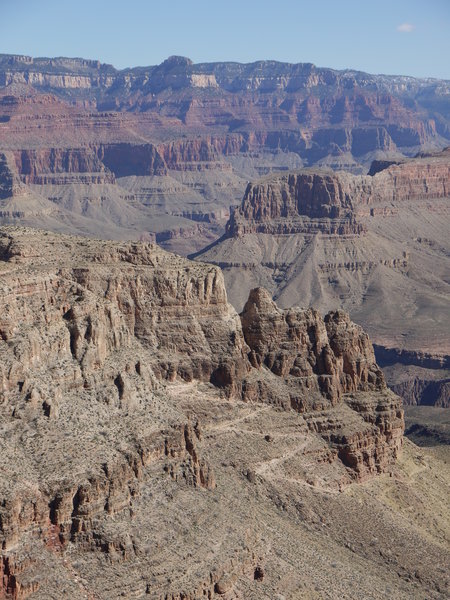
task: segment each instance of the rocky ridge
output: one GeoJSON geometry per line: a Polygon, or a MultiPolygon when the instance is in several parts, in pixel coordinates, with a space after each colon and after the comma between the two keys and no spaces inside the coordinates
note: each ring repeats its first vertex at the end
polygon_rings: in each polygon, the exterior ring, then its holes
{"type": "Polygon", "coordinates": [[[345,172],[304,171],[297,173],[274,176],[248,186],[240,207],[233,211],[226,228],[226,235],[234,237],[251,233],[284,234],[301,233],[319,233],[333,235],[362,234],[365,229],[356,217],[372,213],[377,209],[365,208],[384,203],[444,198],[450,196],[450,148],[439,154],[409,161],[374,163],[368,176],[355,176],[345,172]]]}
{"type": "MultiPolygon", "coordinates": [[[[206,490],[220,503],[227,477],[216,456],[223,421],[220,410],[258,415],[261,410],[298,428],[307,473],[317,467],[328,487],[336,490],[394,467],[402,442],[403,416],[398,397],[387,390],[367,336],[340,311],[323,318],[313,310],[280,311],[263,289],[253,290],[241,319],[228,303],[221,271],[215,266],[194,263],[169,254],[151,244],[101,242],[21,228],[3,228],[0,239],[1,313],[0,323],[2,440],[3,473],[1,483],[0,520],[2,541],[1,594],[7,598],[52,597],[50,590],[70,589],[73,598],[90,588],[101,597],[114,595],[94,565],[99,560],[126,566],[131,557],[146,580],[142,592],[157,598],[199,598],[202,594],[221,595],[250,580],[257,582],[264,578],[263,549],[250,530],[243,536],[240,520],[221,550],[201,559],[202,576],[187,568],[189,584],[176,576],[174,586],[168,584],[157,561],[141,549],[145,539],[137,531],[151,531],[152,519],[173,521],[176,512],[164,512],[161,493],[176,494],[182,504],[183,490],[206,490]],[[77,555],[90,581],[78,586],[71,557],[77,555]],[[204,396],[193,393],[197,385],[204,385],[204,396]]],[[[233,465],[233,479],[242,468],[246,482],[265,481],[270,473],[233,465]]]]}
{"type": "MultiPolygon", "coordinates": [[[[247,292],[257,285],[264,285],[281,306],[287,307],[295,303],[317,306],[323,311],[343,307],[368,330],[376,344],[379,362],[383,367],[395,362],[427,369],[446,368],[450,350],[448,346],[448,238],[445,224],[448,211],[450,172],[450,155],[448,149],[439,153],[423,154],[415,158],[374,163],[369,176],[309,169],[291,173],[273,175],[248,185],[241,205],[232,211],[224,237],[193,256],[219,265],[223,269],[230,299],[239,311],[245,305],[247,292]]],[[[436,379],[432,374],[421,373],[420,380],[436,379]]],[[[442,373],[443,398],[447,374],[442,373]]],[[[401,383],[406,397],[409,384],[401,383]]],[[[392,386],[401,382],[391,379],[392,386]]]]}

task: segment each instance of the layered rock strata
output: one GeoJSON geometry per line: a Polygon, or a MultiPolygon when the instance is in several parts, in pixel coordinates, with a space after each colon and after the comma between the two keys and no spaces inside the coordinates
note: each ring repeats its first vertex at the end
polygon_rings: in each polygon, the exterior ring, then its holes
{"type": "MultiPolygon", "coordinates": [[[[380,76],[318,68],[310,64],[284,64],[266,60],[244,66],[236,63],[194,64],[186,58],[172,57],[157,66],[120,71],[96,61],[59,58],[40,59],[4,54],[0,58],[0,152],[14,152],[12,164],[22,184],[33,188],[0,209],[2,223],[41,227],[60,232],[92,235],[108,239],[140,239],[143,234],[157,235],[166,249],[187,255],[204,247],[224,232],[226,216],[208,223],[208,215],[226,212],[240,200],[247,181],[274,172],[288,172],[306,165],[365,173],[372,160],[400,159],[425,149],[443,148],[449,141],[448,82],[380,76]],[[188,215],[194,214],[206,223],[200,232],[188,215]]],[[[322,219],[310,220],[306,214],[271,223],[272,232],[288,234],[300,232],[354,235],[364,231],[364,225],[343,207],[339,217],[329,217],[338,204],[325,201],[322,219]]],[[[0,177],[0,194],[10,201],[8,180],[0,177]]],[[[235,229],[241,231],[249,225],[241,222],[235,229]]]]}
{"type": "Polygon", "coordinates": [[[15,191],[15,186],[14,177],[8,164],[7,156],[3,152],[0,156],[0,199],[8,198],[14,195],[15,191]]]}
{"type": "Polygon", "coordinates": [[[396,146],[416,146],[442,135],[448,137],[448,109],[445,100],[449,82],[401,77],[376,76],[347,70],[341,72],[330,69],[320,69],[311,64],[289,64],[270,61],[260,61],[250,64],[227,63],[195,64],[183,57],[171,57],[158,66],[120,71],[96,61],[62,58],[48,59],[2,55],[0,59],[0,85],[8,88],[27,86],[40,92],[52,92],[60,97],[100,111],[129,111],[175,118],[185,126],[200,129],[225,128],[229,130],[269,132],[271,147],[290,148],[308,155],[314,161],[330,154],[349,152],[356,156],[375,150],[388,150],[396,146]]]}
{"type": "Polygon", "coordinates": [[[23,183],[38,185],[70,183],[72,181],[85,184],[115,183],[114,174],[108,171],[102,163],[98,160],[93,151],[88,148],[74,148],[70,149],[60,148],[14,151],[13,155],[16,169],[23,183]]]}
{"type": "MultiPolygon", "coordinates": [[[[223,269],[230,300],[239,311],[245,304],[249,291],[257,285],[265,285],[280,306],[287,307],[297,303],[318,307],[323,312],[340,307],[349,312],[352,319],[364,326],[376,344],[380,365],[388,367],[391,362],[411,367],[411,379],[407,383],[399,370],[388,381],[404,394],[406,402],[421,402],[422,393],[425,402],[446,403],[445,382],[449,374],[443,372],[439,378],[443,384],[421,385],[412,371],[413,366],[445,370],[449,353],[448,290],[448,234],[446,225],[449,212],[450,154],[448,149],[441,152],[422,154],[413,159],[375,162],[368,176],[308,169],[297,172],[273,175],[248,185],[241,205],[232,211],[224,237],[193,256],[219,265],[223,269]]],[[[436,379],[434,374],[422,372],[418,378],[421,382],[436,379]]]]}
{"type": "Polygon", "coordinates": [[[374,215],[375,207],[366,211],[365,206],[370,207],[382,203],[386,205],[396,202],[447,198],[450,194],[450,149],[442,153],[426,158],[374,166],[368,176],[356,176],[346,173],[311,171],[275,176],[248,186],[241,204],[232,214],[226,228],[226,235],[239,236],[251,233],[263,233],[275,235],[296,233],[340,235],[359,234],[367,230],[358,218],[366,214],[374,215]]]}
{"type": "Polygon", "coordinates": [[[450,408],[450,378],[433,380],[434,379],[424,379],[417,377],[402,382],[394,383],[390,386],[393,391],[402,398],[405,405],[428,405],[445,408],[450,408]]]}
{"type": "Polygon", "coordinates": [[[308,426],[329,441],[345,465],[355,470],[358,478],[382,471],[387,457],[398,452],[401,442],[403,416],[397,400],[387,390],[383,375],[376,363],[373,349],[366,334],[341,311],[330,312],[323,318],[315,310],[293,308],[282,311],[277,307],[266,290],[258,287],[252,291],[241,315],[244,337],[250,349],[249,360],[253,366],[264,371],[251,373],[243,382],[243,397],[247,400],[268,402],[275,405],[305,413],[308,426]],[[367,420],[363,434],[348,413],[345,418],[335,416],[330,408],[344,403],[367,420]],[[377,392],[380,403],[374,403],[373,396],[359,392],[377,392]]]}
{"type": "MultiPolygon", "coordinates": [[[[331,466],[330,485],[336,489],[392,468],[402,446],[403,419],[399,398],[387,390],[367,336],[340,311],[323,317],[311,309],[280,311],[263,289],[253,289],[241,319],[227,301],[222,274],[217,267],[189,262],[148,244],[102,242],[18,228],[4,228],[0,236],[1,310],[0,323],[0,367],[3,464],[7,467],[1,478],[0,529],[2,549],[0,591],[5,598],[44,594],[51,577],[59,577],[59,556],[65,556],[70,547],[83,562],[101,554],[120,564],[132,559],[154,575],[144,586],[153,597],[196,598],[207,592],[221,596],[240,582],[259,582],[265,577],[260,543],[242,532],[239,524],[217,559],[215,550],[197,567],[188,586],[177,591],[160,577],[161,569],[141,547],[153,526],[148,520],[166,505],[159,495],[212,494],[218,503],[224,491],[224,449],[218,461],[215,448],[226,424],[217,403],[254,414],[268,410],[275,418],[281,408],[296,429],[307,461],[331,466]],[[207,402],[190,391],[200,384],[208,387],[207,402]],[[42,546],[40,558],[32,550],[42,546]]],[[[246,467],[244,455],[233,466],[252,486],[264,472],[246,467]]],[[[69,568],[60,585],[71,586],[74,580],[69,568]]],[[[173,520],[170,511],[157,518],[173,520]]]]}
{"type": "Polygon", "coordinates": [[[252,365],[257,368],[263,365],[284,382],[292,384],[293,389],[298,388],[297,394],[293,391],[288,395],[291,406],[304,410],[313,399],[315,391],[335,405],[339,402],[344,394],[351,392],[381,390],[385,388],[384,378],[381,371],[376,364],[373,350],[367,335],[360,328],[351,322],[347,314],[339,311],[327,313],[324,320],[319,313],[313,309],[293,309],[280,310],[272,300],[269,293],[260,287],[252,290],[241,316],[244,337],[250,349],[249,359],[252,365]]]}

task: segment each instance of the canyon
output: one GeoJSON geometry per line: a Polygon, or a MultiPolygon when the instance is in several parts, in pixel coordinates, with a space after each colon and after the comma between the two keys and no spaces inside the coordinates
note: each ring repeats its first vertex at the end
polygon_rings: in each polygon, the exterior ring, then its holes
{"type": "Polygon", "coordinates": [[[450,141],[449,81],[368,74],[355,71],[339,71],[307,65],[261,61],[249,64],[229,63],[194,63],[186,58],[174,56],[156,66],[120,70],[94,60],[0,55],[0,150],[9,175],[22,183],[19,194],[2,200],[1,217],[3,223],[37,226],[66,233],[79,233],[113,239],[139,239],[149,234],[167,249],[186,255],[202,248],[221,235],[229,215],[229,207],[239,202],[248,181],[269,173],[313,166],[366,173],[374,159],[381,161],[444,148],[450,141]]]}
{"type": "Polygon", "coordinates": [[[223,267],[231,302],[241,311],[251,288],[263,284],[283,307],[313,305],[323,312],[342,307],[370,333],[391,385],[399,385],[406,402],[417,403],[433,388],[441,404],[447,405],[448,326],[444,315],[448,308],[447,258],[448,247],[445,220],[448,210],[450,154],[444,148],[450,140],[449,82],[441,80],[379,75],[265,61],[250,64],[226,63],[194,64],[184,57],[169,57],[162,65],[123,70],[91,60],[0,55],[0,223],[113,239],[147,240],[182,255],[197,255],[223,267]],[[438,365],[430,369],[424,356],[431,356],[438,365]],[[408,367],[408,384],[402,376],[402,367],[408,367]],[[396,361],[382,358],[396,352],[396,361]],[[390,308],[382,315],[385,298],[390,308]]]}
{"type": "Polygon", "coordinates": [[[126,596],[170,599],[275,597],[281,591],[289,597],[320,597],[329,590],[343,598],[378,598],[378,590],[388,590],[392,597],[446,597],[445,518],[427,523],[431,509],[442,515],[446,484],[445,463],[424,453],[402,437],[404,426],[402,400],[387,388],[367,334],[342,311],[330,311],[325,317],[311,308],[279,309],[264,288],[252,289],[240,317],[228,302],[221,269],[172,255],[152,243],[102,241],[18,227],[0,229],[1,310],[0,314],[1,420],[0,538],[1,542],[0,598],[108,598],[126,596]],[[410,515],[411,496],[424,504],[425,513],[410,515]],[[335,581],[336,567],[344,576],[335,581]]]}
{"type": "Polygon", "coordinates": [[[450,81],[321,69],[309,63],[195,63],[177,55],[156,66],[119,70],[95,60],[4,55],[0,58],[0,600],[151,598],[158,600],[239,600],[448,598],[449,487],[448,456],[449,356],[448,203],[450,195],[450,81]]]}
{"type": "Polygon", "coordinates": [[[241,204],[233,210],[222,238],[194,256],[220,266],[223,270],[230,300],[239,311],[243,308],[249,290],[260,284],[267,288],[280,306],[314,306],[324,312],[340,306],[368,331],[374,342],[378,360],[386,369],[389,384],[410,403],[433,403],[448,407],[449,331],[448,314],[448,225],[450,170],[450,153],[448,149],[438,153],[423,154],[416,158],[380,163],[374,162],[368,176],[312,169],[269,176],[248,185],[241,204]]]}

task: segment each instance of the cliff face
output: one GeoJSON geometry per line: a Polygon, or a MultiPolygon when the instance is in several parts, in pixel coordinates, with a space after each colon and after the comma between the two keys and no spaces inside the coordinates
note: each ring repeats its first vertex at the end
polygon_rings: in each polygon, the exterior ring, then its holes
{"type": "MultiPolygon", "coordinates": [[[[81,556],[86,550],[122,556],[121,561],[138,552],[122,533],[111,535],[107,519],[144,518],[149,491],[164,473],[164,485],[215,491],[218,474],[210,439],[224,427],[214,402],[226,402],[256,411],[254,403],[277,414],[273,405],[283,407],[318,447],[312,453],[336,470],[330,486],[342,486],[392,468],[402,444],[403,419],[399,399],[387,390],[366,335],[341,312],[330,313],[324,319],[312,309],[280,311],[262,288],[252,291],[241,319],[227,301],[222,274],[217,267],[189,262],[148,244],[102,242],[17,228],[5,228],[0,234],[1,303],[0,322],[0,386],[2,422],[9,434],[2,437],[2,461],[18,470],[13,482],[8,475],[1,478],[0,535],[2,550],[1,595],[8,597],[26,597],[50,580],[34,571],[54,553],[63,553],[70,540],[81,556]],[[41,558],[27,553],[30,543],[47,548],[41,558]],[[209,386],[206,398],[191,391],[200,384],[209,386]],[[24,448],[24,455],[14,458],[20,437],[24,448]],[[209,425],[205,439],[198,415],[209,425]],[[42,457],[37,447],[53,448],[42,457]]],[[[239,564],[237,577],[258,566],[258,550],[250,547],[239,564]]],[[[208,580],[214,589],[222,589],[225,557],[220,568],[208,580]]]]}
{"type": "Polygon", "coordinates": [[[41,59],[3,55],[0,59],[0,86],[11,91],[2,102],[3,122],[12,135],[18,135],[17,102],[23,108],[24,89],[40,98],[47,97],[47,107],[40,106],[46,114],[50,93],[76,104],[76,108],[59,103],[57,120],[51,124],[41,120],[41,136],[51,135],[60,120],[79,130],[78,140],[85,137],[90,128],[91,143],[108,141],[104,136],[116,136],[115,142],[135,142],[150,134],[151,142],[163,135],[180,140],[183,133],[194,145],[199,135],[226,138],[227,134],[242,136],[251,146],[252,138],[258,148],[296,152],[312,164],[328,156],[338,157],[346,152],[358,158],[374,151],[393,151],[397,148],[414,148],[429,142],[449,139],[449,109],[445,100],[449,82],[401,77],[376,76],[363,73],[318,68],[310,64],[288,64],[266,61],[249,64],[227,63],[195,64],[181,57],[173,57],[156,66],[118,71],[109,65],[77,59],[41,59]],[[13,90],[22,90],[16,96],[13,90]]]}
{"type": "MultiPolygon", "coordinates": [[[[58,251],[58,240],[51,237],[49,243],[30,233],[23,240],[7,235],[2,237],[0,254],[5,262],[23,266],[23,274],[12,279],[10,288],[4,297],[8,305],[2,316],[1,335],[6,342],[16,333],[17,322],[15,315],[25,311],[21,318],[30,335],[17,352],[6,356],[2,368],[3,391],[17,390],[20,381],[26,380],[26,365],[36,365],[42,361],[51,364],[71,358],[91,375],[104,365],[110,353],[132,345],[135,339],[152,350],[153,358],[146,366],[160,377],[205,380],[214,379],[214,372],[229,366],[231,372],[241,373],[245,366],[244,344],[240,336],[233,332],[233,322],[238,328],[238,318],[227,303],[222,275],[217,267],[203,267],[166,253],[153,246],[87,244],[86,253],[77,251],[79,240],[68,238],[64,252],[77,254],[81,260],[75,267],[48,258],[58,251]],[[30,272],[29,265],[38,260],[48,265],[43,275],[30,272]],[[33,313],[41,302],[44,313],[36,323],[33,313]],[[51,338],[42,338],[48,333],[45,324],[54,324],[51,338]],[[104,300],[102,308],[95,306],[101,296],[104,300]],[[228,353],[219,352],[221,344],[228,348],[228,353]]],[[[117,372],[111,381],[118,388],[116,380],[127,379],[126,373],[117,372]]],[[[90,386],[86,379],[74,376],[81,385],[90,386]]],[[[32,391],[23,389],[22,397],[26,397],[32,391]]]]}
{"type": "Polygon", "coordinates": [[[252,291],[240,319],[228,303],[221,271],[217,267],[202,265],[166,253],[155,246],[143,244],[105,244],[36,233],[32,230],[6,229],[0,241],[0,256],[5,265],[4,310],[2,314],[0,333],[3,341],[2,388],[7,397],[27,399],[32,396],[33,384],[27,369],[72,362],[70,379],[87,388],[96,388],[103,377],[117,388],[120,400],[126,387],[127,371],[107,375],[101,371],[111,354],[140,343],[153,354],[146,365],[156,379],[171,380],[175,379],[209,381],[233,394],[240,394],[247,372],[258,373],[263,364],[278,378],[269,377],[269,381],[295,381],[305,408],[309,397],[329,400],[333,406],[348,392],[384,390],[385,384],[366,334],[343,313],[329,313],[324,319],[313,309],[282,311],[277,308],[266,291],[260,288],[252,291]],[[17,349],[11,354],[8,343],[17,340],[17,349]],[[77,267],[70,266],[72,253],[78,257],[77,267]],[[43,264],[37,273],[31,266],[37,261],[43,264]],[[17,333],[23,325],[24,334],[17,333]]]}
{"type": "MultiPolygon", "coordinates": [[[[316,67],[312,64],[293,64],[270,61],[260,61],[248,64],[230,63],[193,64],[189,59],[181,57],[171,57],[159,65],[155,66],[118,71],[111,66],[81,59],[23,57],[11,55],[0,55],[0,85],[28,84],[45,90],[53,89],[63,97],[77,95],[81,98],[91,98],[106,105],[112,97],[116,97],[118,105],[125,104],[148,109],[150,98],[168,90],[174,91],[201,90],[233,94],[288,94],[296,100],[283,107],[285,113],[301,113],[312,118],[325,111],[333,123],[340,119],[351,124],[358,120],[366,122],[373,118],[390,117],[395,119],[405,108],[400,99],[417,98],[422,107],[433,105],[432,100],[445,94],[449,82],[430,79],[416,79],[411,77],[371,75],[350,70],[342,71],[316,67]],[[319,96],[313,92],[327,90],[328,94],[319,96]],[[344,95],[337,95],[335,91],[345,91],[344,95]]],[[[208,93],[198,94],[194,97],[208,98],[208,93]]]]}
{"type": "Polygon", "coordinates": [[[376,363],[372,346],[362,329],[350,321],[348,315],[339,311],[328,313],[324,319],[313,309],[278,309],[266,290],[258,288],[252,291],[241,315],[244,337],[250,349],[249,360],[254,367],[266,367],[270,372],[270,377],[265,371],[252,373],[243,382],[244,399],[255,401],[262,400],[287,409],[291,408],[307,415],[308,427],[330,442],[343,463],[355,470],[358,478],[379,472],[386,458],[400,448],[403,415],[399,405],[387,391],[383,375],[376,363]],[[335,421],[329,409],[343,403],[362,415],[367,425],[363,433],[353,428],[352,419],[335,421]],[[376,392],[381,403],[375,406],[373,394],[358,396],[358,392],[376,392]]]}
{"type": "Polygon", "coordinates": [[[421,379],[418,377],[406,381],[392,384],[391,389],[402,398],[405,405],[418,405],[433,406],[445,408],[450,408],[450,379],[432,380],[421,379]]]}
{"type": "Polygon", "coordinates": [[[73,148],[69,149],[51,148],[50,149],[13,151],[15,166],[22,182],[28,184],[40,185],[51,184],[61,184],[74,182],[89,184],[115,183],[114,174],[108,171],[89,148],[73,148]]]}
{"type": "Polygon", "coordinates": [[[3,152],[0,156],[0,199],[8,198],[13,196],[15,192],[15,186],[14,175],[8,163],[7,157],[3,152]]]}
{"type": "Polygon", "coordinates": [[[362,225],[357,223],[352,210],[353,184],[352,178],[346,174],[305,173],[303,174],[282,176],[266,182],[248,186],[241,207],[234,210],[226,228],[226,235],[237,236],[252,232],[257,233],[287,234],[292,233],[314,233],[320,231],[324,233],[344,235],[361,233],[364,229],[362,225]]]}
{"type": "Polygon", "coordinates": [[[297,400],[291,392],[289,401],[294,406],[313,397],[315,390],[334,404],[338,403],[346,393],[357,391],[383,390],[385,386],[383,375],[376,364],[373,350],[367,335],[342,312],[331,312],[323,319],[318,312],[311,309],[295,309],[281,310],[276,307],[268,292],[261,288],[256,288],[251,292],[241,317],[245,339],[250,349],[250,361],[255,368],[264,365],[274,374],[303,391],[297,400]]]}
{"type": "Polygon", "coordinates": [[[326,234],[343,235],[364,233],[365,227],[356,217],[377,209],[365,208],[384,203],[445,198],[450,194],[450,153],[448,149],[434,156],[393,163],[375,163],[368,176],[354,176],[347,173],[303,172],[272,177],[248,186],[240,207],[234,210],[225,230],[229,236],[237,236],[249,233],[261,233],[276,234],[320,232],[326,234]]]}

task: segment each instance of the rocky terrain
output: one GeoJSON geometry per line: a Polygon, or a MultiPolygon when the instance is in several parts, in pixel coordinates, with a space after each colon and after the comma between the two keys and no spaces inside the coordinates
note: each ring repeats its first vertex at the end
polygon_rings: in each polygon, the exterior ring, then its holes
{"type": "Polygon", "coordinates": [[[449,402],[448,249],[449,150],[450,128],[449,81],[368,74],[273,62],[193,64],[189,59],[173,56],[158,66],[119,70],[92,60],[0,55],[0,226],[0,273],[0,599],[99,599],[147,597],[164,600],[225,599],[443,599],[448,597],[448,426],[445,412],[449,402]],[[160,248],[196,255],[195,263],[160,248]],[[398,393],[406,405],[408,439],[404,439],[403,402],[398,393]]]}
{"type": "Polygon", "coordinates": [[[438,396],[437,404],[446,405],[448,373],[436,374],[448,359],[447,298],[449,152],[435,152],[449,143],[449,83],[445,81],[386,76],[264,61],[247,65],[232,63],[193,64],[183,57],[171,57],[159,66],[122,70],[90,60],[0,55],[0,223],[31,226],[59,232],[120,240],[129,239],[153,242],[184,255],[199,252],[225,234],[221,242],[201,254],[201,258],[223,266],[232,304],[241,311],[251,288],[263,284],[282,306],[317,306],[322,312],[342,307],[369,331],[376,345],[378,360],[390,370],[389,380],[410,404],[438,396]],[[401,374],[404,366],[426,369],[405,381],[401,374]],[[245,191],[244,201],[237,210],[229,207],[241,201],[245,191]],[[413,161],[406,158],[419,152],[421,157],[413,161]]]}
{"type": "Polygon", "coordinates": [[[391,162],[374,162],[368,176],[311,169],[271,176],[248,185],[241,205],[233,210],[223,237],[195,256],[219,265],[223,269],[230,300],[239,311],[243,308],[249,290],[259,284],[268,289],[280,306],[315,306],[324,312],[341,306],[368,331],[374,341],[378,362],[389,370],[388,383],[410,403],[423,403],[448,406],[449,332],[448,254],[448,212],[450,192],[450,153],[448,149],[442,152],[391,162]]]}
{"type": "Polygon", "coordinates": [[[311,64],[289,64],[265,61],[249,64],[227,63],[194,64],[184,57],[172,57],[157,66],[121,70],[92,60],[0,55],[0,150],[2,163],[0,189],[6,189],[11,176],[23,184],[13,195],[1,192],[0,218],[3,223],[26,224],[54,230],[115,239],[155,239],[165,247],[186,254],[200,249],[221,235],[229,214],[229,206],[240,201],[247,182],[273,171],[285,171],[313,165],[366,174],[373,159],[387,160],[447,146],[450,138],[449,81],[387,76],[319,68],[311,64]]]}
{"type": "Polygon", "coordinates": [[[0,598],[150,598],[160,599],[235,598],[446,598],[449,518],[444,505],[449,490],[446,457],[433,457],[407,441],[402,452],[403,412],[400,399],[387,388],[367,335],[340,310],[322,316],[311,308],[279,309],[264,288],[253,288],[240,317],[228,302],[220,268],[174,256],[150,243],[100,241],[11,226],[0,231],[0,370],[1,390],[0,541],[1,545],[0,598]]]}

